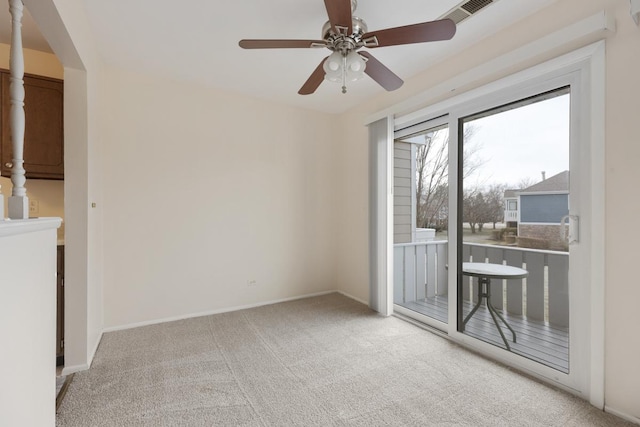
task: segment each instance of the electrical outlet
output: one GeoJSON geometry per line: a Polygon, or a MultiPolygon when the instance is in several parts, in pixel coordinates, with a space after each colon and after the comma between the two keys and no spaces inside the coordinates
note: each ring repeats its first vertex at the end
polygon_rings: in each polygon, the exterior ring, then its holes
{"type": "Polygon", "coordinates": [[[257,281],[254,279],[250,280],[247,281],[247,286],[257,286],[257,281]]]}
{"type": "Polygon", "coordinates": [[[38,200],[33,199],[29,199],[29,213],[30,215],[39,213],[39,204],[38,200]]]}

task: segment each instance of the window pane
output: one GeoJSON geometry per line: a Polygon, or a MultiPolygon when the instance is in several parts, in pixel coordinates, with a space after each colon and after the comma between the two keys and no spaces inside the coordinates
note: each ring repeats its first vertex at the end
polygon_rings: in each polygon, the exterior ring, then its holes
{"type": "Polygon", "coordinates": [[[462,275],[459,279],[458,328],[461,332],[562,371],[568,373],[568,247],[560,220],[568,214],[569,192],[570,93],[567,87],[469,116],[461,120],[462,155],[460,223],[462,275]],[[506,279],[505,271],[518,271],[523,276],[506,279]],[[484,271],[494,268],[495,272],[480,274],[472,268],[484,271]],[[504,265],[518,269],[503,269],[504,265]]]}
{"type": "Polygon", "coordinates": [[[443,125],[401,138],[395,140],[396,161],[394,165],[394,231],[394,303],[412,311],[444,323],[448,323],[448,287],[446,269],[448,210],[448,157],[449,129],[447,125],[443,125]],[[411,195],[412,209],[409,216],[416,222],[410,241],[398,242],[403,236],[397,232],[402,229],[407,200],[406,192],[401,186],[406,180],[406,172],[401,165],[411,164],[413,168],[411,179],[413,191],[411,195]],[[401,160],[406,156],[407,150],[411,151],[411,163],[406,163],[401,160]]]}

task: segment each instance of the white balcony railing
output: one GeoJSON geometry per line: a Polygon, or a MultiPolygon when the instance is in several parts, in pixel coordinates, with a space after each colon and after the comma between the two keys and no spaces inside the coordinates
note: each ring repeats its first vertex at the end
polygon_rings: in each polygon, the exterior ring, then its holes
{"type": "MultiPolygon", "coordinates": [[[[462,262],[488,262],[521,267],[528,271],[528,275],[525,279],[503,280],[492,280],[492,304],[498,309],[514,315],[520,315],[532,320],[545,321],[552,325],[568,328],[569,318],[568,279],[568,253],[562,252],[528,249],[491,245],[463,243],[462,262]]],[[[394,245],[394,303],[401,304],[446,295],[448,291],[447,274],[447,240],[394,245]]],[[[463,281],[463,299],[472,301],[477,298],[477,280],[464,276],[463,281]]]]}
{"type": "Polygon", "coordinates": [[[505,210],[504,213],[504,220],[507,221],[517,221],[518,217],[518,211],[512,211],[514,210],[508,211],[510,210],[505,210]]]}

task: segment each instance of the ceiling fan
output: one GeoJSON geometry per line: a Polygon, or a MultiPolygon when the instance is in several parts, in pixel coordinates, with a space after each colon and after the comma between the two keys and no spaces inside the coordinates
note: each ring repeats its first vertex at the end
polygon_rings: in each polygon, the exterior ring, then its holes
{"type": "Polygon", "coordinates": [[[239,42],[239,46],[245,49],[293,48],[312,48],[325,47],[332,51],[331,55],[324,58],[298,92],[301,96],[314,93],[324,79],[342,84],[342,92],[346,94],[346,83],[361,78],[365,73],[388,91],[396,90],[403,84],[403,80],[395,74],[367,51],[358,51],[361,47],[372,48],[452,39],[456,31],[456,24],[450,19],[438,20],[368,32],[366,23],[360,18],[353,15],[357,5],[357,0],[324,0],[329,20],[322,28],[322,40],[270,39],[244,39],[239,42]]]}

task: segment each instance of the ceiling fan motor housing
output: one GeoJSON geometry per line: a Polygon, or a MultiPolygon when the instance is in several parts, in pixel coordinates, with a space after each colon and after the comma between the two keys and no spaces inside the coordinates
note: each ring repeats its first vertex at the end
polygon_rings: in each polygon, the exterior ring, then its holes
{"type": "Polygon", "coordinates": [[[360,17],[352,16],[352,33],[347,35],[348,29],[345,27],[336,27],[338,33],[334,32],[331,22],[327,21],[323,26],[322,31],[322,37],[327,43],[326,47],[334,51],[340,51],[344,54],[364,46],[364,42],[362,40],[362,35],[367,33],[367,24],[360,17]]]}

